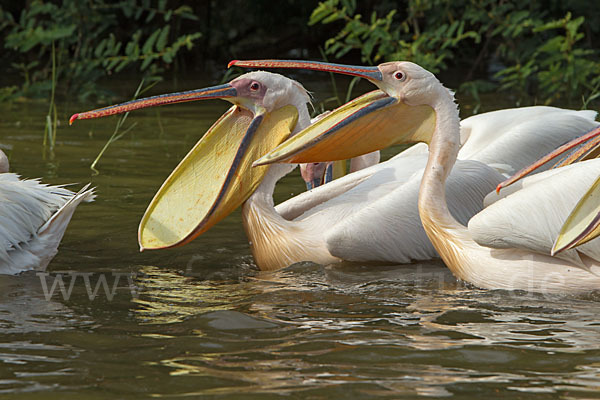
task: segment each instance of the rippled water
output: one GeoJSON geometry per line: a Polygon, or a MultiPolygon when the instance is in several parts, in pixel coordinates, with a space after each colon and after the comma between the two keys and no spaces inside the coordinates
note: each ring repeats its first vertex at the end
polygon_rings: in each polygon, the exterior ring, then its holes
{"type": "MultiPolygon", "coordinates": [[[[239,211],[187,246],[173,250],[138,253],[136,239],[137,224],[152,195],[179,160],[228,105],[224,102],[203,102],[134,113],[128,120],[137,124],[133,131],[110,148],[99,164],[100,175],[94,175],[88,167],[114,128],[116,120],[78,121],[73,127],[61,126],[54,156],[44,155],[41,143],[45,105],[18,104],[0,109],[0,145],[11,154],[12,168],[27,177],[41,177],[49,183],[93,182],[99,192],[96,203],[81,205],[47,274],[28,273],[18,276],[0,276],[0,394],[7,398],[31,399],[158,398],[401,398],[428,397],[483,398],[600,398],[600,331],[598,295],[552,297],[502,291],[483,291],[458,283],[441,263],[400,266],[345,264],[326,266],[299,264],[271,274],[256,270],[242,229],[239,211]]],[[[303,190],[303,184],[295,174],[279,185],[278,199],[303,190]]],[[[78,106],[61,106],[64,121],[69,112],[82,111],[78,106]]]]}

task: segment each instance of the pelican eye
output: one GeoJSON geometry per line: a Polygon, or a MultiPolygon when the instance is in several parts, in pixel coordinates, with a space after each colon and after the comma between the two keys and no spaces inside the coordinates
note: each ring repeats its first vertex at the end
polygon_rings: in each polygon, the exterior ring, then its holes
{"type": "Polygon", "coordinates": [[[258,91],[260,87],[259,83],[257,82],[252,82],[250,86],[250,90],[254,91],[258,91]]]}
{"type": "Polygon", "coordinates": [[[404,81],[406,79],[406,75],[402,72],[401,71],[397,71],[394,75],[394,78],[399,81],[404,81]]]}

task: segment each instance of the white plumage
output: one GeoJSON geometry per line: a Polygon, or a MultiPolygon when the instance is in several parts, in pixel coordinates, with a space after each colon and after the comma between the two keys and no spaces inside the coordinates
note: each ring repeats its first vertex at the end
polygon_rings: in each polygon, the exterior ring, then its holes
{"type": "Polygon", "coordinates": [[[9,165],[6,164],[0,172],[0,273],[7,274],[13,274],[28,270],[44,270],[52,258],[56,255],[58,246],[76,207],[83,201],[92,201],[94,197],[93,189],[88,190],[89,184],[76,193],[61,186],[52,186],[44,184],[36,179],[20,179],[17,174],[5,172],[9,165]]]}
{"type": "MultiPolygon", "coordinates": [[[[600,124],[595,120],[597,113],[591,110],[582,110],[578,111],[547,106],[532,106],[493,111],[471,116],[460,121],[460,140],[461,146],[457,159],[462,160],[472,160],[479,161],[495,169],[507,177],[532,163],[561,145],[592,130],[600,124]]],[[[394,157],[400,157],[419,154],[428,155],[428,146],[424,143],[418,143],[394,157]]],[[[541,172],[550,168],[553,164],[549,163],[540,167],[536,171],[541,172]]]]}
{"type": "MultiPolygon", "coordinates": [[[[419,218],[417,206],[419,187],[427,156],[415,155],[396,158],[345,176],[325,185],[299,195],[277,206],[276,210],[279,214],[311,226],[332,256],[348,261],[381,261],[399,263],[406,263],[416,260],[427,260],[437,257],[437,253],[426,235],[419,218]]],[[[465,225],[472,216],[482,209],[483,199],[504,177],[493,169],[475,161],[460,161],[451,174],[447,194],[452,214],[465,225]]]]}
{"type": "MultiPolygon", "coordinates": [[[[578,199],[583,195],[600,172],[600,160],[592,160],[569,167],[545,172],[527,179],[505,197],[494,202],[493,198],[488,199],[491,204],[471,220],[468,229],[451,214],[446,190],[453,185],[449,177],[457,166],[461,134],[457,108],[453,96],[441,84],[433,74],[410,62],[391,62],[378,65],[379,76],[368,69],[368,79],[392,96],[411,106],[429,105],[436,113],[436,125],[430,136],[422,138],[429,144],[430,153],[420,187],[418,202],[419,214],[426,232],[445,263],[457,277],[483,288],[527,290],[553,292],[600,289],[600,274],[599,239],[589,242],[586,250],[574,250],[560,258],[550,256],[549,251],[556,235],[578,199]]],[[[360,75],[360,67],[351,67],[353,75],[360,75]]]]}
{"type": "MultiPolygon", "coordinates": [[[[563,144],[599,126],[595,120],[597,112],[590,110],[577,111],[546,106],[533,106],[500,110],[473,116],[462,120],[460,124],[460,139],[462,145],[458,155],[458,159],[469,159],[479,161],[495,168],[504,174],[511,175],[563,144]]],[[[550,163],[537,171],[542,171],[551,167],[550,163]]]]}
{"type": "MultiPolygon", "coordinates": [[[[340,259],[355,261],[381,261],[402,263],[439,257],[422,226],[417,207],[419,187],[428,156],[427,144],[420,143],[400,153],[388,161],[354,173],[295,197],[277,206],[277,212],[289,219],[300,220],[323,226],[319,230],[330,254],[340,259]]],[[[537,106],[493,111],[461,120],[461,148],[458,161],[450,174],[446,188],[448,205],[453,216],[464,225],[483,208],[483,198],[505,178],[499,173],[511,174],[529,164],[556,147],[598,126],[594,120],[596,113],[592,111],[576,111],[550,107],[537,106]]]]}
{"type": "MultiPolygon", "coordinates": [[[[533,175],[515,183],[502,191],[499,196],[493,191],[485,201],[494,203],[469,220],[468,228],[474,240],[481,245],[501,249],[516,248],[533,251],[543,254],[550,254],[554,242],[566,218],[600,173],[600,160],[595,159],[533,175]]],[[[584,268],[588,267],[585,256],[600,261],[600,240],[595,239],[574,249],[561,252],[554,256],[584,268]]]]}

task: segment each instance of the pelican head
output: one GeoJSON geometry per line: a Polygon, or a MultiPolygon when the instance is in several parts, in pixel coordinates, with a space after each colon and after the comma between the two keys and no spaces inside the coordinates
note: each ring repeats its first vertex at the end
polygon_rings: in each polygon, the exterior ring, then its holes
{"type": "Polygon", "coordinates": [[[372,78],[368,75],[363,76],[389,96],[397,99],[411,106],[417,106],[426,104],[430,104],[434,94],[437,93],[440,84],[435,75],[414,63],[405,61],[397,61],[393,62],[387,62],[371,68],[375,68],[382,74],[380,79],[372,78]]]}
{"type": "Polygon", "coordinates": [[[450,95],[433,74],[414,63],[403,61],[382,63],[378,66],[351,66],[318,62],[267,60],[243,61],[231,61],[230,66],[271,68],[297,68],[339,73],[365,78],[377,86],[379,90],[368,93],[338,108],[255,162],[255,166],[279,162],[304,163],[348,159],[400,143],[429,142],[435,129],[436,116],[432,102],[439,98],[440,94],[450,95]]]}
{"type": "Polygon", "coordinates": [[[0,173],[5,173],[9,172],[9,163],[8,158],[5,153],[1,150],[0,151],[0,173]]]}
{"type": "Polygon", "coordinates": [[[70,125],[76,120],[98,118],[150,107],[183,102],[210,99],[223,99],[257,114],[271,112],[280,107],[293,104],[298,101],[310,102],[310,96],[301,84],[281,75],[264,71],[253,71],[240,76],[226,84],[188,91],[160,95],[139,99],[86,112],[73,114],[69,121],[70,125]]]}
{"type": "Polygon", "coordinates": [[[152,200],[141,221],[138,233],[138,241],[142,250],[175,247],[189,242],[228,215],[252,195],[266,175],[269,167],[252,168],[252,162],[268,152],[289,137],[294,130],[299,117],[309,119],[306,103],[310,101],[307,91],[298,83],[280,75],[263,71],[246,73],[226,84],[207,88],[146,98],[83,113],[73,115],[70,120],[96,118],[153,106],[188,101],[220,98],[235,104],[219,118],[185,157],[166,180],[152,200]]]}

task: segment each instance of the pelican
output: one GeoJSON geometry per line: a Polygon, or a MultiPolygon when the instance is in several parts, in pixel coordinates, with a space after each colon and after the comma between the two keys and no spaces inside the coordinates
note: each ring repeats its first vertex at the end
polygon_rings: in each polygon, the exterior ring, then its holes
{"type": "MultiPolygon", "coordinates": [[[[106,116],[151,106],[184,101],[221,98],[235,104],[209,130],[174,170],[152,200],[140,224],[138,239],[142,250],[175,247],[189,242],[241,205],[244,227],[257,266],[264,270],[274,270],[301,261],[329,264],[343,260],[405,262],[434,258],[436,254],[419,223],[416,206],[420,172],[425,166],[426,158],[421,156],[399,158],[366,168],[305,193],[275,207],[272,196],[276,182],[294,168],[286,164],[252,168],[251,163],[286,139],[310,125],[308,109],[309,95],[300,84],[280,75],[259,71],[240,76],[227,84],[209,88],[152,97],[73,115],[71,121],[106,116]],[[372,227],[375,217],[379,225],[372,227]]],[[[479,162],[460,161],[449,179],[453,183],[448,192],[452,211],[460,221],[466,222],[475,213],[481,209],[484,196],[503,180],[503,176],[490,167],[479,168],[479,162]]]]}
{"type": "Polygon", "coordinates": [[[56,254],[61,240],[75,210],[82,201],[90,202],[94,199],[93,189],[88,189],[89,184],[76,193],[61,186],[52,186],[44,184],[36,179],[20,179],[18,175],[9,172],[8,157],[0,150],[0,274],[15,274],[28,270],[34,270],[43,271],[56,254]]]}
{"type": "Polygon", "coordinates": [[[426,232],[442,259],[456,277],[482,288],[497,289],[515,289],[546,292],[584,291],[600,288],[600,243],[591,241],[575,250],[568,250],[555,257],[550,255],[553,238],[573,207],[600,173],[600,160],[589,160],[573,165],[540,173],[526,178],[470,220],[467,228],[450,213],[446,199],[448,190],[453,184],[447,179],[456,166],[460,143],[460,128],[458,110],[453,94],[445,88],[432,73],[411,62],[388,62],[375,67],[349,66],[336,64],[294,61],[263,60],[233,63],[240,66],[304,68],[359,76],[367,79],[381,89],[387,96],[373,96],[362,104],[360,111],[341,108],[322,120],[291,138],[257,161],[254,165],[264,165],[274,162],[319,162],[323,156],[333,159],[344,159],[367,153],[397,142],[426,142],[429,146],[429,156],[420,186],[418,202],[419,214],[426,232]],[[363,127],[379,122],[382,129],[366,138],[363,127]],[[382,125],[380,120],[387,116],[384,121],[395,121],[397,126],[382,125]]]}

